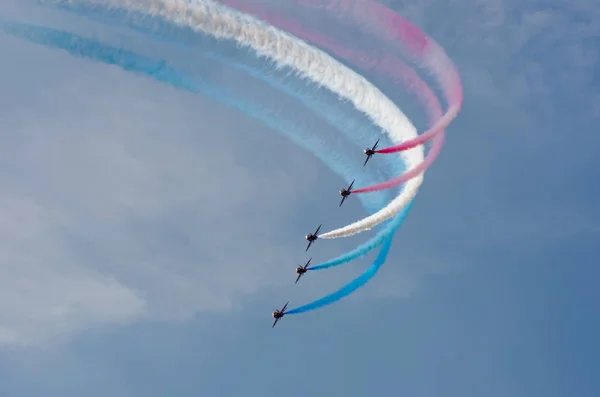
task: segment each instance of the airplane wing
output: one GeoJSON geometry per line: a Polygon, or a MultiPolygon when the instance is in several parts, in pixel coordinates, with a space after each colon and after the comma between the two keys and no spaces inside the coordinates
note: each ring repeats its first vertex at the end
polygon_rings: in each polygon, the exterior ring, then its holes
{"type": "Polygon", "coordinates": [[[352,190],[353,185],[355,181],[356,180],[353,180],[348,189],[349,192],[353,191],[352,190]]]}
{"type": "Polygon", "coordinates": [[[380,140],[380,137],[376,142],[372,149],[373,150],[375,150],[377,147],[380,140]]]}
{"type": "Polygon", "coordinates": [[[310,263],[312,259],[313,258],[310,258],[305,265],[305,270],[307,268],[310,263]]]}
{"type": "Polygon", "coordinates": [[[286,307],[287,309],[287,307],[289,303],[288,301],[281,310],[281,312],[283,312],[284,314],[286,307]]]}
{"type": "Polygon", "coordinates": [[[279,318],[278,318],[276,319],[275,320],[273,324],[272,327],[273,329],[274,327],[277,323],[279,320],[279,318]]]}
{"type": "Polygon", "coordinates": [[[346,198],[346,196],[343,196],[343,197],[339,205],[339,207],[341,207],[346,198]]]}
{"type": "Polygon", "coordinates": [[[363,165],[363,166],[367,166],[366,165],[369,160],[371,156],[367,156],[367,157],[363,165]]]}
{"type": "Polygon", "coordinates": [[[295,284],[298,282],[302,275],[303,274],[299,274],[295,282],[295,284]]]}
{"type": "Polygon", "coordinates": [[[322,225],[321,223],[315,232],[314,235],[317,236],[320,229],[322,225]]]}
{"type": "Polygon", "coordinates": [[[308,245],[305,251],[305,252],[308,251],[308,250],[310,247],[313,241],[309,241],[308,245]]]}

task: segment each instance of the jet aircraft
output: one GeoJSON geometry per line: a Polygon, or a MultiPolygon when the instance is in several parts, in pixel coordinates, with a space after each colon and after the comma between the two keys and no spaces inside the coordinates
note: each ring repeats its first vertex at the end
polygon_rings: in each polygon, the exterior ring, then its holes
{"type": "Polygon", "coordinates": [[[305,251],[305,252],[308,251],[308,250],[313,242],[318,239],[318,233],[322,225],[323,224],[321,224],[314,233],[311,233],[305,236],[305,239],[310,242],[309,243],[305,251]]]}
{"type": "Polygon", "coordinates": [[[381,139],[378,139],[372,148],[368,148],[364,150],[365,155],[367,155],[367,159],[365,161],[363,166],[366,166],[367,163],[371,157],[373,155],[376,153],[375,150],[380,140],[381,139]]]}
{"type": "Polygon", "coordinates": [[[281,319],[285,314],[285,310],[289,302],[287,302],[282,309],[274,311],[272,314],[272,316],[275,320],[272,326],[273,329],[275,325],[276,325],[280,318],[281,319]]]}
{"type": "Polygon", "coordinates": [[[354,179],[347,189],[344,189],[340,190],[340,194],[342,197],[339,207],[341,207],[347,196],[348,197],[351,193],[352,195],[352,188],[355,181],[354,179]]]}
{"type": "Polygon", "coordinates": [[[303,266],[299,266],[296,268],[296,272],[298,275],[297,280],[296,278],[295,284],[297,283],[303,274],[307,272],[307,268],[309,265],[312,259],[312,258],[308,260],[308,262],[303,266]]]}

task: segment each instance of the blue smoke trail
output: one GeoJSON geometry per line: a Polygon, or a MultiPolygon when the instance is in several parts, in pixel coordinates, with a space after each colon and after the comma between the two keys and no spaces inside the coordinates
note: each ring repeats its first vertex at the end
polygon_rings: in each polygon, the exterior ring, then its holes
{"type": "Polygon", "coordinates": [[[380,230],[374,237],[363,243],[354,249],[337,257],[311,267],[306,268],[312,271],[327,269],[339,266],[359,258],[366,256],[369,252],[385,242],[388,238],[391,239],[396,230],[400,227],[403,222],[404,218],[400,216],[397,216],[383,224],[386,226],[380,230]]]}
{"type": "MultiPolygon", "coordinates": [[[[5,33],[47,46],[66,50],[73,55],[118,66],[128,71],[142,74],[152,77],[157,80],[194,93],[207,93],[212,97],[247,114],[255,116],[261,115],[260,120],[267,122],[269,126],[278,127],[273,121],[274,116],[264,108],[256,109],[249,113],[250,104],[242,104],[238,101],[231,98],[223,87],[215,87],[206,82],[201,85],[197,85],[192,78],[167,65],[165,61],[157,61],[119,48],[108,46],[95,40],[87,39],[68,33],[56,30],[24,24],[0,22],[0,26],[5,33]]],[[[374,276],[385,261],[387,257],[394,233],[403,221],[412,205],[412,201],[394,219],[396,227],[384,242],[382,249],[373,264],[361,275],[334,293],[303,306],[291,310],[286,314],[296,314],[316,309],[330,304],[350,294],[367,283],[374,276]]],[[[329,166],[331,162],[328,156],[331,152],[320,151],[324,156],[323,161],[329,166]]],[[[306,146],[307,142],[293,135],[291,139],[302,146],[306,146]]],[[[341,169],[334,161],[332,167],[343,172],[347,169],[341,169]]],[[[315,150],[314,146],[308,145],[310,150],[315,150]]]]}
{"type": "MultiPolygon", "coordinates": [[[[331,304],[349,295],[366,284],[369,280],[375,276],[378,271],[385,262],[393,239],[394,234],[398,229],[396,227],[384,242],[382,247],[378,255],[375,260],[365,272],[358,277],[335,292],[324,297],[299,307],[289,310],[284,314],[299,314],[314,310],[331,304]]],[[[398,221],[398,227],[404,220],[413,204],[413,200],[393,219],[398,221]]]]}
{"type": "MultiPolygon", "coordinates": [[[[329,123],[351,139],[369,143],[375,132],[371,123],[369,128],[365,128],[364,123],[360,123],[349,117],[348,113],[342,114],[331,109],[327,102],[314,97],[309,99],[309,94],[303,93],[295,87],[289,87],[256,69],[234,61],[221,55],[208,52],[206,42],[222,42],[194,31],[189,28],[182,27],[161,18],[121,9],[107,9],[101,6],[93,6],[77,4],[63,3],[55,4],[59,8],[86,17],[111,26],[126,27],[161,41],[180,45],[184,44],[195,47],[201,46],[203,56],[221,61],[250,75],[280,89],[287,94],[300,100],[309,108],[326,119],[329,123]]],[[[328,261],[308,268],[308,270],[321,270],[339,266],[365,256],[372,250],[378,247],[400,227],[402,222],[401,217],[395,217],[381,225],[377,234],[364,243],[352,250],[328,261]]],[[[397,156],[397,161],[388,161],[392,158],[386,158],[388,166],[394,176],[399,175],[406,169],[397,156]]],[[[375,208],[374,203],[367,203],[363,201],[363,205],[371,214],[383,206],[375,208]]],[[[256,58],[252,55],[247,63],[256,58]]],[[[386,140],[386,134],[381,137],[386,140]]],[[[351,181],[348,176],[347,182],[351,181]]]]}

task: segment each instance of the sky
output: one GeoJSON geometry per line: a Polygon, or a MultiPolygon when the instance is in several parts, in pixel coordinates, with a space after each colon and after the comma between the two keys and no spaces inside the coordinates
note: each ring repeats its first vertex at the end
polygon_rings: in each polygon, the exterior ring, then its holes
{"type": "MultiPolygon", "coordinates": [[[[313,156],[261,123],[205,97],[192,94],[104,65],[0,35],[0,122],[0,395],[4,397],[186,396],[379,396],[594,397],[600,395],[596,369],[600,366],[600,320],[597,257],[600,253],[600,192],[594,183],[600,170],[595,127],[600,120],[599,11],[594,1],[420,0],[384,3],[414,22],[444,47],[459,69],[465,90],[464,108],[448,129],[443,153],[427,173],[412,210],[396,236],[388,260],[376,278],[349,298],[317,311],[283,318],[273,330],[270,313],[288,301],[294,307],[330,292],[357,276],[375,256],[339,268],[308,274],[295,286],[293,269],[311,256],[317,261],[328,259],[367,239],[370,233],[342,240],[318,241],[307,255],[303,236],[322,222],[327,229],[346,224],[365,213],[356,200],[348,200],[340,210],[337,192],[346,183],[313,156]]],[[[135,39],[136,47],[148,54],[165,54],[182,66],[197,67],[230,84],[254,92],[254,83],[233,72],[173,48],[135,39]]],[[[24,12],[12,2],[0,4],[0,16],[82,32],[91,29],[83,19],[51,15],[41,8],[24,12]]],[[[312,117],[284,95],[256,84],[256,92],[274,96],[285,111],[312,117]]],[[[108,40],[122,40],[117,31],[94,29],[108,40]]],[[[349,145],[358,163],[363,160],[362,147],[349,145]]],[[[375,157],[369,165],[381,167],[382,161],[375,157]]]]}

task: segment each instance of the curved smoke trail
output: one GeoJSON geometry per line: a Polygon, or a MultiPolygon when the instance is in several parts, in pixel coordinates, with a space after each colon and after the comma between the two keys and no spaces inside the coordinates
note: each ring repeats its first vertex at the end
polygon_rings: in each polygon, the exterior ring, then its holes
{"type": "MultiPolygon", "coordinates": [[[[378,245],[382,243],[384,238],[390,234],[389,231],[394,229],[400,226],[401,222],[400,223],[396,222],[392,222],[385,230],[385,234],[380,234],[377,238],[370,241],[366,244],[362,245],[357,249],[345,256],[346,257],[342,260],[346,262],[351,260],[356,257],[365,255],[368,251],[374,248],[378,245]]],[[[338,261],[338,263],[342,263],[342,261],[338,261]]],[[[403,219],[403,216],[398,218],[403,219]]]]}
{"type": "MultiPolygon", "coordinates": [[[[63,49],[72,55],[120,67],[127,71],[145,75],[177,88],[198,94],[205,94],[218,101],[252,116],[273,128],[283,132],[295,143],[308,149],[326,164],[336,172],[348,177],[348,172],[354,172],[347,162],[336,160],[330,156],[332,147],[320,144],[316,144],[314,140],[302,138],[303,131],[310,131],[312,126],[287,124],[283,127],[275,112],[255,105],[251,99],[243,102],[238,94],[232,95],[222,86],[216,86],[205,80],[198,83],[196,79],[171,67],[164,61],[158,61],[120,48],[107,45],[96,40],[84,38],[77,35],[53,29],[13,22],[0,22],[0,28],[7,34],[49,47],[63,49]]],[[[385,261],[391,240],[388,243],[388,249],[384,248],[374,263],[366,272],[334,294],[324,297],[295,310],[295,314],[330,304],[349,294],[368,281],[385,261]]],[[[399,216],[403,218],[408,211],[406,207],[399,216]]]]}
{"type": "MultiPolygon", "coordinates": [[[[394,143],[399,143],[417,136],[415,128],[401,111],[378,89],[361,76],[334,60],[331,56],[276,28],[252,17],[208,0],[191,3],[180,0],[69,0],[73,4],[93,4],[99,6],[109,6],[159,16],[175,23],[210,35],[217,38],[233,40],[242,46],[253,50],[260,56],[271,59],[279,67],[290,67],[301,77],[317,83],[349,101],[384,131],[394,143]]],[[[420,174],[407,182],[399,195],[387,206],[376,213],[346,227],[321,235],[322,238],[346,237],[371,228],[391,218],[415,197],[424,175],[420,174]]],[[[423,160],[423,148],[417,147],[410,151],[402,152],[402,157],[408,169],[416,167],[423,160]]]]}
{"type": "MultiPolygon", "coordinates": [[[[368,281],[375,273],[379,267],[384,262],[387,255],[387,251],[389,250],[389,245],[391,242],[391,238],[393,234],[393,230],[391,233],[386,233],[389,235],[389,239],[386,241],[384,246],[382,250],[374,264],[361,276],[337,292],[333,294],[312,303],[308,305],[306,305],[301,308],[294,309],[293,311],[287,313],[297,313],[305,311],[314,309],[314,308],[323,306],[332,302],[350,293],[368,281]]],[[[178,22],[181,23],[183,19],[184,24],[189,22],[189,18],[186,22],[186,18],[181,18],[181,15],[185,15],[186,17],[190,17],[189,9],[185,9],[185,6],[181,8],[181,4],[177,4],[175,5],[171,4],[167,6],[163,5],[167,11],[173,11],[174,8],[179,14],[180,18],[178,22]]],[[[397,223],[396,220],[400,219],[399,225],[402,221],[408,210],[409,206],[404,208],[404,211],[397,216],[388,226],[388,227],[392,225],[397,223]]],[[[215,11],[210,9],[211,8],[210,3],[207,7],[206,3],[205,5],[198,5],[198,7],[203,7],[207,8],[201,11],[207,11],[208,8],[208,13],[211,17],[215,15],[211,14],[210,15],[210,11],[215,11]]],[[[261,54],[261,50],[264,50],[264,48],[260,48],[257,50],[253,47],[260,55],[266,55],[263,53],[261,54]]],[[[300,70],[300,74],[306,77],[306,73],[300,70]]],[[[154,1],[150,2],[154,4],[162,3],[163,2],[154,1]]],[[[406,186],[403,192],[404,194],[406,191],[408,186],[406,186]]],[[[222,32],[219,33],[214,35],[218,37],[222,32]]],[[[329,88],[332,89],[326,84],[322,84],[329,88]]],[[[427,158],[431,157],[431,151],[427,158]]],[[[364,112],[364,110],[359,108],[359,106],[356,107],[364,112]]],[[[161,15],[160,8],[158,14],[161,15]]],[[[309,75],[310,78],[313,79],[312,76],[309,75]]],[[[327,237],[323,235],[319,237],[327,237]]],[[[190,5],[190,8],[195,7],[190,5]]],[[[166,15],[163,12],[162,16],[166,15]]],[[[421,170],[415,173],[420,173],[421,170]]],[[[422,178],[419,179],[423,179],[421,175],[418,175],[422,178]]],[[[277,58],[273,60],[278,61],[277,58]]],[[[356,101],[353,101],[355,104],[356,106],[356,101]]],[[[394,185],[398,184],[397,181],[394,185]]],[[[116,0],[115,3],[119,3],[116,0]]],[[[294,67],[293,63],[291,67],[294,67]]],[[[414,167],[412,171],[415,171],[414,167]]],[[[154,11],[157,12],[156,8],[154,11]]],[[[290,66],[289,64],[285,66],[290,66]]],[[[400,209],[403,207],[401,205],[400,209]]],[[[389,217],[385,219],[389,219],[390,215],[389,217]]],[[[393,229],[394,231],[397,227],[393,229]]],[[[202,28],[200,29],[205,31],[202,28]]],[[[338,92],[333,90],[331,91],[338,92]]],[[[419,149],[423,150],[420,147],[419,149]]],[[[206,32],[210,34],[210,32],[206,32]]],[[[209,3],[211,2],[204,2],[209,3]]],[[[388,98],[383,97],[386,99],[388,98]]],[[[422,165],[423,163],[419,164],[422,165]]],[[[422,158],[422,152],[421,155],[422,158]]],[[[415,191],[416,194],[416,188],[415,191]]],[[[197,22],[199,21],[194,21],[197,22]]],[[[243,21],[246,22],[248,21],[243,21]]],[[[232,37],[227,37],[230,38],[232,37]]],[[[414,138],[417,139],[419,138],[414,138]]],[[[382,149],[385,150],[387,149],[382,149]]],[[[417,187],[418,189],[418,184],[417,187]]],[[[354,191],[357,192],[359,191],[354,191]]],[[[348,225],[351,226],[353,225],[348,225]]]]}

